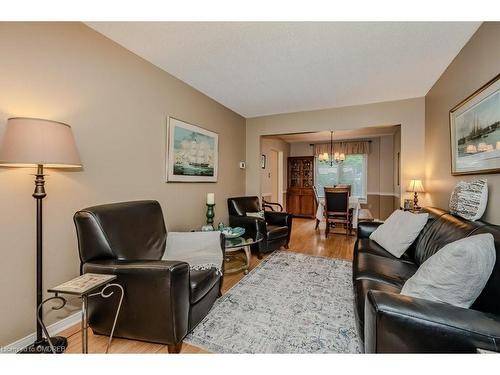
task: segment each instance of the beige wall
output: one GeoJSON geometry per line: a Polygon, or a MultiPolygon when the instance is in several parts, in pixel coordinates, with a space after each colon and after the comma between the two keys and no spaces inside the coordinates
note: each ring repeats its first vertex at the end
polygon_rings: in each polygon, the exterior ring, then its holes
{"type": "Polygon", "coordinates": [[[271,137],[261,137],[261,154],[266,155],[267,161],[265,169],[260,168],[261,189],[263,196],[271,193],[272,189],[271,184],[271,180],[272,176],[270,176],[271,171],[270,164],[270,151],[273,150],[283,153],[283,162],[282,166],[283,170],[283,194],[282,201],[284,208],[286,205],[287,173],[287,159],[290,154],[290,144],[280,139],[271,137]]]}
{"type": "MultiPolygon", "coordinates": [[[[72,125],[85,169],[79,173],[49,170],[46,185],[48,195],[44,202],[44,288],[59,284],[79,274],[79,264],[72,215],[76,210],[90,205],[134,199],[157,199],[161,203],[169,230],[189,230],[204,224],[206,192],[216,192],[216,222],[226,219],[226,197],[244,194],[245,171],[239,169],[238,161],[245,159],[245,119],[80,23],[0,23],[0,133],[4,130],[6,119],[12,116],[30,116],[59,120],[72,125]],[[219,133],[219,183],[164,183],[165,128],[168,114],[219,133]]],[[[34,258],[35,204],[31,195],[34,188],[32,170],[0,168],[0,231],[2,259],[0,266],[0,345],[5,345],[34,331],[35,287],[34,258]]],[[[48,323],[67,315],[67,311],[47,313],[48,323]]]]}
{"type": "Polygon", "coordinates": [[[345,130],[384,125],[401,125],[401,146],[402,180],[407,181],[413,178],[423,178],[424,172],[424,160],[423,156],[425,146],[424,97],[404,100],[322,110],[273,115],[247,119],[246,124],[246,159],[247,163],[246,184],[246,194],[260,195],[260,137],[264,135],[271,135],[329,130],[345,130]]]}
{"type": "MultiPolygon", "coordinates": [[[[425,186],[429,203],[435,206],[447,209],[451,190],[458,181],[475,179],[482,176],[475,175],[455,177],[451,175],[449,117],[449,110],[471,94],[499,73],[500,49],[500,22],[487,22],[482,25],[449,66],[425,97],[426,147],[426,161],[425,186]]],[[[483,219],[495,224],[500,224],[500,177],[498,173],[485,176],[488,180],[489,194],[489,200],[487,209],[483,219]]]]}

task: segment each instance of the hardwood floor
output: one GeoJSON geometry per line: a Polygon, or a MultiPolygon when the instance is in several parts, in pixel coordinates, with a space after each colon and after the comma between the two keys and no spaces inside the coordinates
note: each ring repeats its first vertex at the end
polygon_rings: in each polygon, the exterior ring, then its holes
{"type": "MultiPolygon", "coordinates": [[[[309,219],[294,218],[293,223],[292,235],[288,250],[310,255],[329,257],[348,260],[352,260],[352,252],[355,239],[355,236],[346,237],[344,230],[331,231],[328,239],[325,238],[324,231],[324,223],[321,223],[319,230],[315,230],[315,220],[309,219]]],[[[144,342],[140,341],[115,338],[112,342],[110,349],[110,353],[168,353],[166,345],[144,342]]],[[[68,347],[65,353],[81,353],[81,340],[80,325],[76,325],[64,331],[59,334],[68,338],[68,347]]],[[[89,353],[104,353],[106,348],[108,337],[104,336],[94,335],[89,328],[89,353]]],[[[224,293],[244,277],[243,272],[231,275],[225,275],[222,289],[224,293]]],[[[184,343],[182,348],[181,353],[207,353],[203,349],[184,343]]],[[[257,259],[257,256],[252,255],[250,269],[254,269],[262,260],[257,259]]]]}

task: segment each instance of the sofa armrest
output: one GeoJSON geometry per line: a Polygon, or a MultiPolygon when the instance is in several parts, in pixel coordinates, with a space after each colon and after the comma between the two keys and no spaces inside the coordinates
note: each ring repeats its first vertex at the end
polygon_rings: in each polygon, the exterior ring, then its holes
{"type": "Polygon", "coordinates": [[[500,345],[500,316],[484,313],[474,310],[461,308],[448,304],[379,291],[368,291],[365,303],[365,318],[364,325],[365,353],[447,353],[466,352],[475,353],[478,348],[497,351],[500,345]]]}
{"type": "Polygon", "coordinates": [[[234,216],[230,215],[229,220],[230,226],[235,227],[240,227],[245,228],[245,234],[255,237],[258,232],[267,240],[267,225],[265,220],[261,218],[254,217],[248,216],[234,216]]]}
{"type": "Polygon", "coordinates": [[[265,221],[269,224],[274,225],[287,226],[291,226],[292,218],[293,217],[291,214],[284,212],[279,212],[267,211],[264,213],[265,217],[265,221]]]}
{"type": "MultiPolygon", "coordinates": [[[[84,263],[81,270],[85,273],[117,274],[116,282],[122,286],[125,292],[120,321],[117,327],[117,335],[121,329],[132,335],[143,335],[147,337],[167,337],[169,343],[176,343],[181,341],[188,332],[190,301],[190,290],[189,283],[190,273],[188,263],[177,261],[153,260],[126,260],[106,259],[84,263]],[[152,332],[144,332],[146,328],[138,326],[137,322],[149,322],[148,329],[152,332]]],[[[116,306],[113,302],[96,299],[91,302],[96,305],[89,310],[97,312],[89,317],[92,329],[98,333],[107,334],[112,324],[109,320],[114,316],[116,306]]]]}
{"type": "Polygon", "coordinates": [[[357,237],[360,238],[369,238],[370,234],[374,232],[376,228],[382,224],[384,223],[380,222],[360,222],[358,223],[357,232],[357,237]]]}

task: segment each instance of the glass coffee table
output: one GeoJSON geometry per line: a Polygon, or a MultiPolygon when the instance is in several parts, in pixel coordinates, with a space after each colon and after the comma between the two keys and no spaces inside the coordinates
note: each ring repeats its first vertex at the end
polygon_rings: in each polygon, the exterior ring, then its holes
{"type": "Polygon", "coordinates": [[[259,233],[255,236],[244,235],[240,237],[234,238],[225,238],[225,254],[224,259],[226,263],[227,263],[233,260],[239,260],[243,263],[241,266],[224,270],[224,274],[230,274],[237,273],[243,271],[244,275],[248,274],[249,270],[251,255],[251,245],[255,244],[263,240],[263,235],[259,233]]]}

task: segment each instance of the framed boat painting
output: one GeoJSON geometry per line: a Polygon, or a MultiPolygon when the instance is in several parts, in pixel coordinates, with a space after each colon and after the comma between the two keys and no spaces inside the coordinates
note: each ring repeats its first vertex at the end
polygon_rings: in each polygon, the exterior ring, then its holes
{"type": "Polygon", "coordinates": [[[450,112],[451,158],[451,169],[452,175],[495,173],[500,173],[500,74],[493,79],[456,106],[450,112]]]}
{"type": "Polygon", "coordinates": [[[218,170],[218,134],[202,128],[171,117],[168,117],[168,146],[166,166],[167,170],[167,182],[216,182],[218,170]]]}

